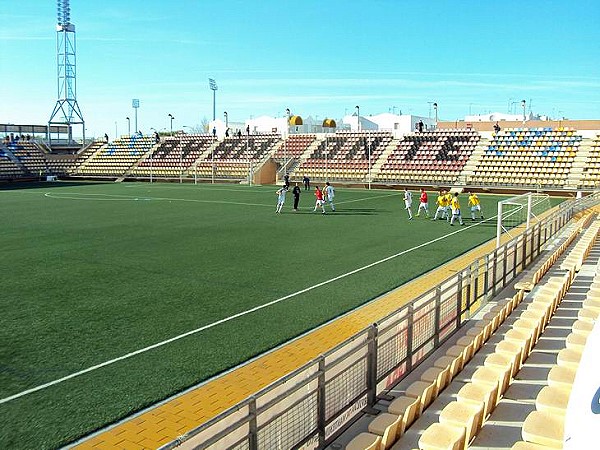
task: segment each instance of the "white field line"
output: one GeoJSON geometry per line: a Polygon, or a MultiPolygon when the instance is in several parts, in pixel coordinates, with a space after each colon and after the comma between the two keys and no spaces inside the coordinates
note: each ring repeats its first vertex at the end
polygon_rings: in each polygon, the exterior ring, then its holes
{"type": "Polygon", "coordinates": [[[141,196],[131,196],[112,194],[73,193],[63,195],[58,193],[49,193],[44,193],[45,197],[56,199],[80,200],[99,201],[168,201],[191,202],[199,203],[222,204],[228,204],[242,206],[250,206],[273,207],[272,205],[251,203],[224,201],[220,200],[184,199],[180,198],[155,197],[141,196]],[[77,196],[81,194],[81,198],[77,196]]]}
{"type": "MultiPolygon", "coordinates": [[[[220,200],[185,199],[179,198],[156,197],[146,196],[134,196],[114,194],[82,193],[74,192],[61,194],[61,193],[46,192],[44,196],[48,198],[58,199],[75,200],[104,201],[169,201],[190,202],[216,204],[228,204],[242,206],[249,206],[274,207],[270,204],[263,204],[240,202],[235,202],[220,200]]],[[[336,205],[351,203],[387,197],[399,195],[400,194],[387,194],[385,195],[374,196],[338,202],[335,202],[336,205]]]]}
{"type": "MultiPolygon", "coordinates": [[[[0,399],[0,405],[27,395],[61,383],[79,376],[130,358],[198,333],[271,306],[350,276],[421,248],[428,246],[478,225],[484,221],[462,228],[461,228],[432,240],[402,251],[335,277],[269,302],[241,312],[168,339],[87,368],[58,379],[49,382],[4,398],[0,399]]],[[[494,218],[490,218],[485,221],[493,219],[494,218]]]]}

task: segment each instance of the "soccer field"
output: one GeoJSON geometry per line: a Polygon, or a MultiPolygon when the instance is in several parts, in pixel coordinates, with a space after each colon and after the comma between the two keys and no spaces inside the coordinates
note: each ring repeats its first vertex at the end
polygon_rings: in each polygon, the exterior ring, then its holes
{"type": "MultiPolygon", "coordinates": [[[[219,373],[346,312],[495,237],[495,220],[470,222],[466,194],[460,195],[466,227],[417,218],[408,222],[400,191],[336,188],[336,213],[313,213],[314,195],[302,190],[299,212],[293,212],[290,193],[282,214],[275,214],[275,186],[145,184],[141,183],[62,183],[29,185],[0,190],[0,230],[2,287],[0,291],[0,448],[52,448],[68,442],[219,373]]],[[[498,196],[481,196],[484,213],[495,215],[498,196]]],[[[434,210],[435,193],[430,192],[430,207],[434,210]]],[[[413,211],[418,204],[418,195],[413,192],[413,211]]]]}

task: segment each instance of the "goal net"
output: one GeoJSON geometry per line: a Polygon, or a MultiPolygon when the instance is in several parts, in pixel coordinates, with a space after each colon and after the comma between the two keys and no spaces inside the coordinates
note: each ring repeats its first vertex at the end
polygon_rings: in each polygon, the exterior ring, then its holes
{"type": "Polygon", "coordinates": [[[527,230],[533,221],[539,221],[538,216],[551,207],[550,199],[548,194],[538,193],[527,193],[498,202],[497,230],[496,243],[498,248],[500,244],[501,235],[505,233],[512,237],[511,231],[524,223],[527,230]]]}

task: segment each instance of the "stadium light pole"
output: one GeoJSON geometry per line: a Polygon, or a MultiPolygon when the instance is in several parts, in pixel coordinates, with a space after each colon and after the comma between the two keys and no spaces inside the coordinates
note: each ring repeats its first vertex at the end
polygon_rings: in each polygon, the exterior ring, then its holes
{"type": "Polygon", "coordinates": [[[371,190],[371,135],[370,130],[369,128],[368,135],[368,189],[371,190]]]}
{"type": "Polygon", "coordinates": [[[290,123],[291,112],[289,108],[286,108],[286,124],[284,140],[284,176],[287,172],[287,139],[289,135],[289,131],[290,123]]]}
{"type": "Polygon", "coordinates": [[[132,99],[132,107],[134,110],[135,115],[134,118],[135,131],[137,132],[138,130],[138,122],[137,117],[138,119],[138,109],[140,105],[140,100],[138,99],[132,99]]]}
{"type": "Polygon", "coordinates": [[[328,137],[326,132],[325,139],[325,181],[328,181],[328,137]]]}
{"type": "Polygon", "coordinates": [[[173,115],[169,113],[168,116],[170,119],[170,133],[172,136],[173,132],[173,123],[174,117],[173,115]]]}
{"type": "Polygon", "coordinates": [[[218,89],[217,84],[215,80],[211,78],[209,78],[209,87],[213,92],[213,121],[217,120],[216,119],[216,92],[218,89]]]}
{"type": "Polygon", "coordinates": [[[428,118],[431,119],[431,112],[432,106],[434,102],[427,102],[429,106],[428,118]]]}
{"type": "Polygon", "coordinates": [[[180,184],[182,183],[183,167],[183,147],[180,141],[179,148],[179,157],[180,169],[180,173],[179,180],[180,184]]]}
{"type": "Polygon", "coordinates": [[[128,123],[128,136],[131,136],[130,127],[130,118],[128,117],[126,117],[126,119],[128,123]]]}
{"type": "Polygon", "coordinates": [[[356,105],[358,106],[355,106],[357,113],[357,131],[360,132],[360,127],[361,129],[360,122],[360,106],[356,105]]]}
{"type": "MultiPolygon", "coordinates": [[[[251,186],[251,161],[250,157],[251,157],[249,145],[249,137],[250,133],[248,128],[247,131],[247,143],[246,148],[248,163],[248,186],[251,186]]],[[[285,140],[284,143],[285,145],[285,140]]]]}
{"type": "MultiPolygon", "coordinates": [[[[154,152],[152,151],[150,155],[150,183],[154,182],[153,181],[153,156],[154,152]]],[[[158,132],[155,128],[151,127],[150,129],[157,133],[158,136],[158,132]]]]}

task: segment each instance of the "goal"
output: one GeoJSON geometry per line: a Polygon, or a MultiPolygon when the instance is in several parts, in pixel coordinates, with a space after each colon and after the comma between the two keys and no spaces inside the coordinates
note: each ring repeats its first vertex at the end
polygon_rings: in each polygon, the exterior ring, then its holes
{"type": "Polygon", "coordinates": [[[511,230],[525,223],[526,229],[530,227],[532,220],[538,220],[539,215],[551,207],[549,195],[541,193],[531,193],[523,194],[498,202],[497,228],[496,245],[499,248],[502,234],[505,233],[512,237],[511,230]]]}

